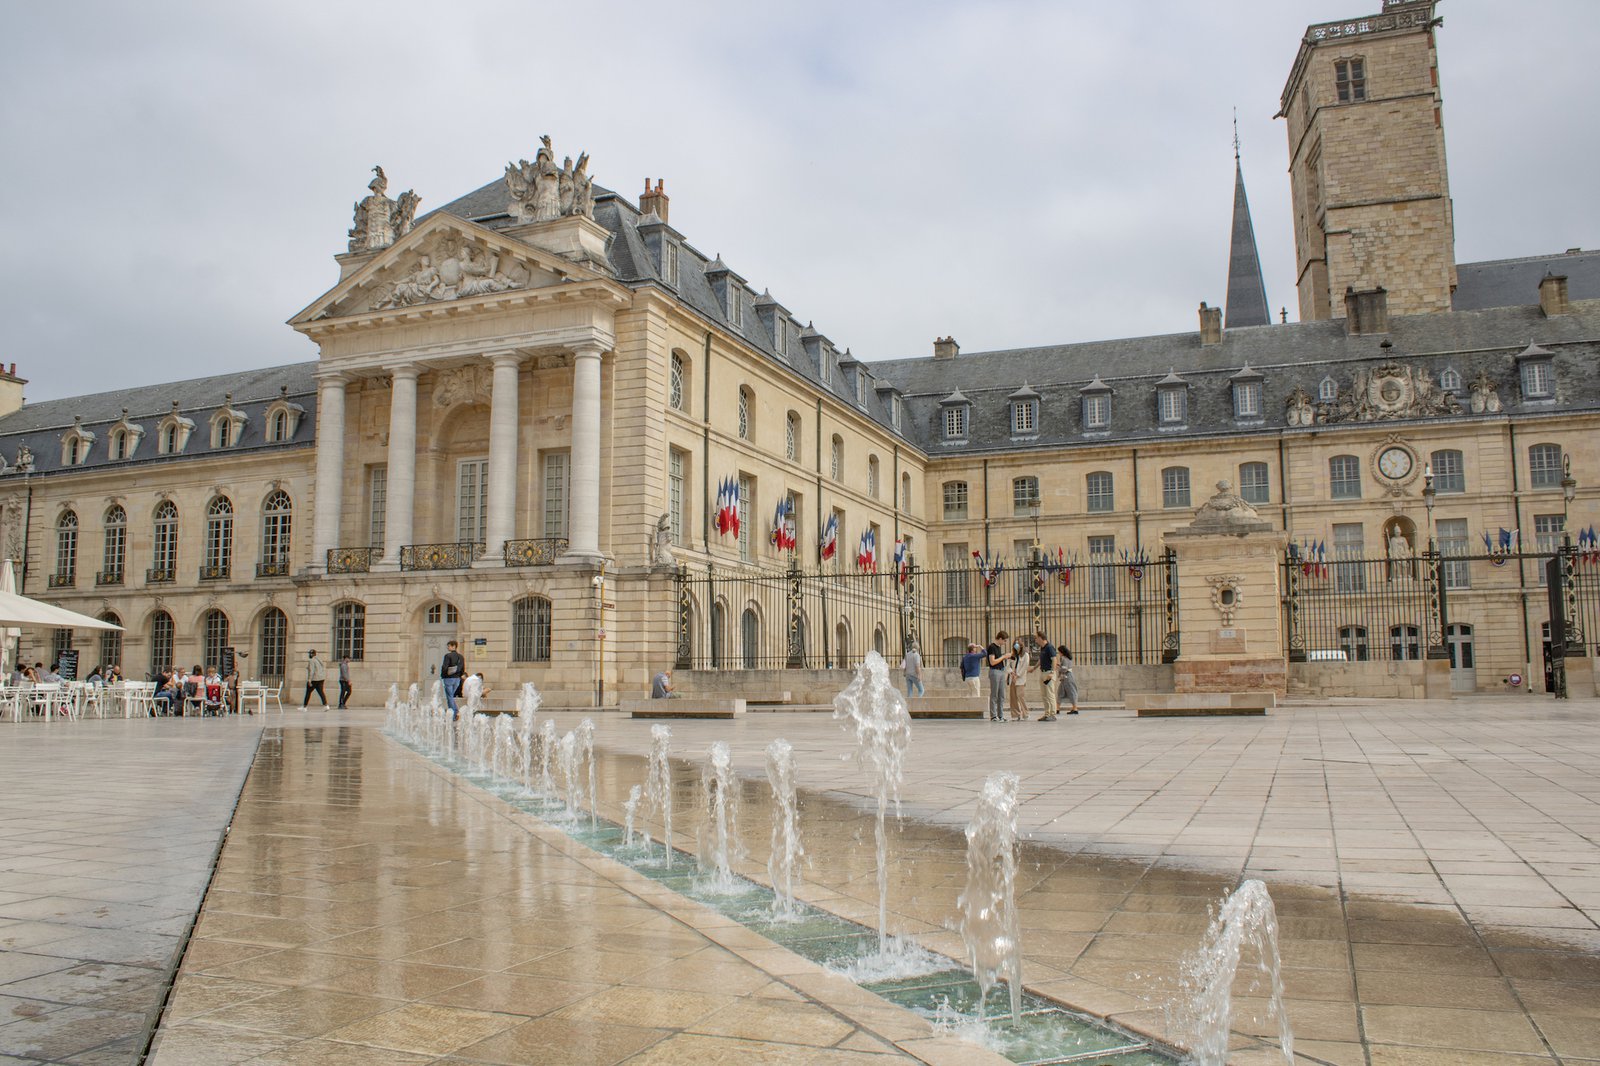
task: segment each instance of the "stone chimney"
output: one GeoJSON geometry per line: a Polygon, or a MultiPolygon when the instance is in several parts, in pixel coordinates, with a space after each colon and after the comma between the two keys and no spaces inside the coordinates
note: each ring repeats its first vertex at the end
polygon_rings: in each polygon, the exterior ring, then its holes
{"type": "Polygon", "coordinates": [[[959,353],[959,345],[952,336],[941,337],[934,340],[934,358],[940,360],[954,359],[959,353]]]}
{"type": "Polygon", "coordinates": [[[8,366],[0,365],[0,419],[21,409],[24,404],[23,388],[28,383],[17,375],[15,362],[8,366]]]}
{"type": "Polygon", "coordinates": [[[647,214],[653,212],[664,222],[669,222],[669,198],[664,191],[664,179],[658,179],[652,190],[650,178],[646,177],[645,182],[645,188],[639,199],[639,207],[641,214],[647,214]]]}
{"type": "Polygon", "coordinates": [[[1568,276],[1547,273],[1541,280],[1539,286],[1539,301],[1541,310],[1547,317],[1569,313],[1568,276]]]}
{"type": "Polygon", "coordinates": [[[1221,308],[1209,307],[1203,300],[1199,306],[1199,321],[1200,337],[1202,345],[1213,345],[1221,343],[1223,332],[1221,308]]]}
{"type": "Polygon", "coordinates": [[[1387,302],[1387,291],[1382,286],[1359,292],[1348,286],[1345,293],[1346,333],[1353,335],[1387,333],[1389,329],[1387,302]]]}

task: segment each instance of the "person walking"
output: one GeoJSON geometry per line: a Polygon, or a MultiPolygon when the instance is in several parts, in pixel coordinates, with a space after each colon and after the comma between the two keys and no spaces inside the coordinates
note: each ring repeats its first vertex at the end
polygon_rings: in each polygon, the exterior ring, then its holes
{"type": "Polygon", "coordinates": [[[447,650],[440,667],[440,676],[447,702],[453,721],[459,719],[459,710],[456,699],[461,687],[466,672],[464,660],[458,649],[458,643],[454,640],[447,642],[447,650]]]}
{"type": "Polygon", "coordinates": [[[1059,655],[1058,672],[1060,676],[1059,700],[1068,704],[1070,708],[1068,714],[1079,714],[1079,688],[1074,672],[1074,663],[1072,651],[1064,645],[1058,649],[1059,655]]]}
{"type": "Polygon", "coordinates": [[[326,672],[325,665],[318,657],[317,651],[313,649],[308,653],[307,672],[307,679],[303,701],[302,710],[308,709],[311,696],[314,691],[321,701],[322,706],[325,711],[328,705],[324,689],[326,672]]]}
{"type": "Polygon", "coordinates": [[[1030,717],[1025,696],[1025,689],[1031,669],[1030,656],[1020,637],[1012,643],[1010,671],[1007,679],[1009,691],[1011,721],[1026,721],[1030,717]]]}
{"type": "Polygon", "coordinates": [[[996,722],[1003,721],[1006,683],[1010,654],[1008,649],[1009,635],[1006,631],[1002,630],[996,633],[994,640],[986,647],[985,662],[989,671],[988,681],[989,691],[989,720],[996,722]]]}
{"type": "Polygon", "coordinates": [[[962,679],[967,686],[972,697],[979,697],[983,696],[982,689],[981,672],[984,659],[984,652],[982,646],[976,643],[969,643],[960,661],[961,675],[962,679]]]}
{"type": "Polygon", "coordinates": [[[1039,721],[1056,721],[1059,710],[1056,684],[1059,655],[1058,650],[1046,637],[1042,631],[1035,631],[1034,638],[1037,651],[1038,670],[1042,685],[1044,709],[1039,721]]]}
{"type": "Polygon", "coordinates": [[[924,695],[925,691],[921,677],[922,659],[917,646],[914,642],[908,645],[902,664],[905,675],[907,698],[924,695]]]}
{"type": "Polygon", "coordinates": [[[348,656],[341,656],[339,660],[338,673],[339,694],[338,709],[346,709],[349,698],[352,692],[352,687],[350,673],[350,660],[348,656]]]}

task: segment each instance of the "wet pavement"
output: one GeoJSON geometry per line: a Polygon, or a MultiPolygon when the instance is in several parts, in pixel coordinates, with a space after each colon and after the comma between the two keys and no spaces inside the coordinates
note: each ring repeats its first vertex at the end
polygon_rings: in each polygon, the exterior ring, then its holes
{"type": "MultiPolygon", "coordinates": [[[[1053,723],[917,722],[907,766],[905,819],[892,839],[891,928],[959,957],[955,900],[965,879],[963,826],[987,772],[1005,768],[1022,776],[1024,978],[1031,990],[1161,1037],[1178,958],[1199,943],[1210,905],[1244,876],[1265,879],[1279,908],[1290,1015],[1302,1060],[1344,1064],[1600,1063],[1600,702],[1520,699],[1288,707],[1265,719],[1142,721],[1102,710],[1053,723]]],[[[381,736],[378,711],[337,718],[291,711],[267,732],[156,1041],[154,1063],[699,1062],[993,1060],[934,1040],[926,1025],[587,850],[381,736]]],[[[136,1062],[131,1023],[148,1019],[165,992],[160,970],[191,916],[257,734],[255,722],[170,720],[11,727],[0,744],[9,789],[0,870],[1,1053],[17,1061],[136,1062]],[[115,904],[159,909],[109,918],[96,891],[129,894],[115,904]]],[[[851,919],[877,922],[867,784],[838,725],[822,714],[760,714],[732,722],[674,721],[678,844],[692,851],[699,765],[711,740],[728,740],[743,776],[741,830],[749,855],[737,869],[763,881],[769,823],[762,751],[778,735],[795,746],[807,863],[802,897],[851,919]]],[[[650,723],[597,715],[602,813],[621,820],[620,801],[641,778],[650,723]]],[[[1234,1063],[1281,1062],[1259,999],[1243,998],[1234,1063]]],[[[562,731],[582,716],[553,714],[562,731]]]]}

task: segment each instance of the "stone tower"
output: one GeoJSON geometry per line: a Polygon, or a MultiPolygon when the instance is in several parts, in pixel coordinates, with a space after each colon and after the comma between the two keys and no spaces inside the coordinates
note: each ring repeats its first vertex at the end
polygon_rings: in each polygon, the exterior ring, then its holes
{"type": "Polygon", "coordinates": [[[1436,0],[1385,0],[1378,14],[1309,26],[1282,94],[1280,117],[1286,118],[1297,253],[1297,286],[1302,321],[1345,317],[1345,291],[1386,290],[1391,315],[1449,311],[1456,281],[1452,209],[1449,193],[1434,33],[1436,0]]]}

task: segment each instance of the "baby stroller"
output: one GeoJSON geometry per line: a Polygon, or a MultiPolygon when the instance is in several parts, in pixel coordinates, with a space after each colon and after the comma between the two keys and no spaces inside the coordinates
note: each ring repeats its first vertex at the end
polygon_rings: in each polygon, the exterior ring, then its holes
{"type": "Polygon", "coordinates": [[[220,680],[208,680],[204,686],[202,715],[219,716],[223,713],[224,703],[224,686],[220,680]]]}

